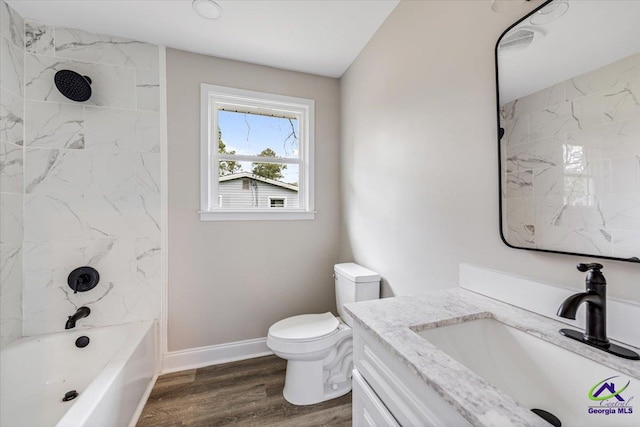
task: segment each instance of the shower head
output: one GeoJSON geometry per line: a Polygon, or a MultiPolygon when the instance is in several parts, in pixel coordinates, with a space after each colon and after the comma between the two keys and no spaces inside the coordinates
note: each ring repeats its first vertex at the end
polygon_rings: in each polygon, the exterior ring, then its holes
{"type": "Polygon", "coordinates": [[[87,76],[83,76],[74,71],[68,70],[61,70],[56,73],[54,78],[55,84],[60,93],[69,99],[74,101],[81,102],[87,101],[91,97],[92,91],[91,86],[92,80],[87,76]]]}

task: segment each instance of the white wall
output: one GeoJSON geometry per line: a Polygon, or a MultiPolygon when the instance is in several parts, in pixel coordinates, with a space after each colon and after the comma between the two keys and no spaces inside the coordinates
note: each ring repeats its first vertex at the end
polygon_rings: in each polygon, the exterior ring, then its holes
{"type": "MultiPolygon", "coordinates": [[[[541,281],[564,286],[583,287],[584,276],[575,269],[575,263],[589,260],[585,258],[511,249],[502,243],[499,236],[498,205],[498,178],[494,46],[502,31],[541,2],[512,2],[503,14],[492,13],[489,1],[403,1],[394,11],[341,79],[342,113],[342,144],[341,153],[343,216],[341,259],[355,261],[381,273],[384,281],[383,294],[411,294],[438,288],[458,286],[458,263],[465,262],[530,277],[541,281]]],[[[602,260],[611,295],[640,302],[640,265],[602,260]]]]}
{"type": "Polygon", "coordinates": [[[269,326],[279,320],[292,315],[335,310],[333,266],[337,261],[340,223],[339,196],[339,80],[168,49],[167,54],[167,75],[169,187],[168,199],[169,247],[168,348],[172,351],[265,337],[269,326]],[[200,83],[206,83],[311,99],[315,99],[315,187],[316,220],[311,221],[200,221],[198,213],[200,202],[200,83]]]}

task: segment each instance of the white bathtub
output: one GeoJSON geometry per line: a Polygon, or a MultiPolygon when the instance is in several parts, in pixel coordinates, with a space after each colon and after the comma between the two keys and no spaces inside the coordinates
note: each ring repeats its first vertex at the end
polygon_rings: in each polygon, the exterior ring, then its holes
{"type": "Polygon", "coordinates": [[[0,426],[5,427],[109,427],[129,425],[141,402],[146,396],[154,376],[156,363],[156,341],[155,322],[147,321],[108,327],[72,330],[53,334],[22,338],[0,352],[0,426]],[[90,338],[90,344],[83,348],[76,348],[75,340],[82,335],[90,338]],[[64,403],[62,399],[69,390],[75,390],[80,394],[73,400],[64,403]]]}

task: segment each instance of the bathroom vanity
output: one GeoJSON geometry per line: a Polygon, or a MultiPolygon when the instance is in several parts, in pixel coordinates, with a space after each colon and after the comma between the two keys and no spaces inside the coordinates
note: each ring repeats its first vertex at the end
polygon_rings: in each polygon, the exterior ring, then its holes
{"type": "Polygon", "coordinates": [[[400,297],[346,305],[355,320],[354,338],[353,424],[357,426],[381,425],[398,426],[552,426],[532,409],[541,410],[542,415],[557,417],[564,426],[635,426],[640,425],[640,408],[633,408],[633,396],[640,396],[640,362],[617,357],[563,336],[557,332],[568,324],[460,288],[435,291],[418,296],[400,297]],[[622,400],[616,398],[612,391],[610,399],[595,400],[607,396],[597,392],[604,386],[615,390],[622,400]],[[615,413],[604,414],[612,406],[615,413]]]}

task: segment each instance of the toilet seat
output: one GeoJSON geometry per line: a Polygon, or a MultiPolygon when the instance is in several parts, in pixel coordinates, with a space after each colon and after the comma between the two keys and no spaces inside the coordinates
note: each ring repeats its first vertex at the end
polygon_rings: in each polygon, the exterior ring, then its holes
{"type": "Polygon", "coordinates": [[[285,358],[293,357],[297,359],[305,358],[317,359],[321,353],[328,353],[337,342],[351,335],[351,328],[330,313],[330,312],[321,314],[301,315],[284,319],[273,325],[269,330],[267,338],[267,346],[279,356],[285,358]]]}
{"type": "Polygon", "coordinates": [[[308,314],[295,316],[284,319],[272,325],[269,329],[268,336],[279,341],[292,342],[307,342],[321,340],[338,332],[340,321],[330,312],[319,314],[308,314]]]}

